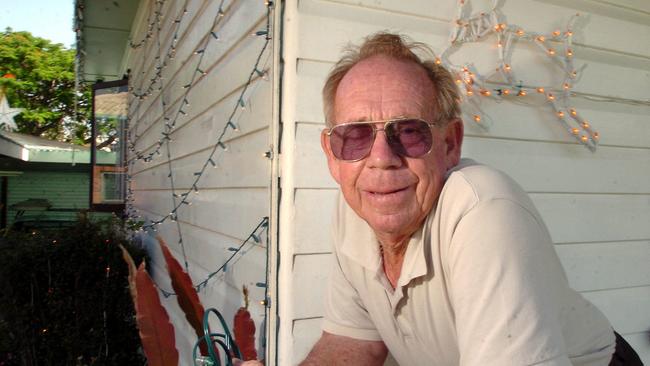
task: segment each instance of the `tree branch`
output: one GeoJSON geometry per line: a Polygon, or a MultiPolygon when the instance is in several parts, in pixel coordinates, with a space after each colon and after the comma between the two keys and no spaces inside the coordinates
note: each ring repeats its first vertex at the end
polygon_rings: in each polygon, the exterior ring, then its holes
{"type": "Polygon", "coordinates": [[[110,145],[111,144],[116,140],[116,136],[114,135],[110,135],[107,140],[103,141],[103,142],[96,146],[97,151],[98,150],[110,145]]]}

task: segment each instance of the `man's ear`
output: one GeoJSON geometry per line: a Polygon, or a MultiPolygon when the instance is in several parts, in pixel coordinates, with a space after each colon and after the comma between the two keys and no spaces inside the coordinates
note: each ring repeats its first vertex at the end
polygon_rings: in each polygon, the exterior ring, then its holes
{"type": "Polygon", "coordinates": [[[459,163],[461,155],[461,147],[463,139],[464,129],[463,121],[459,118],[455,118],[450,120],[445,127],[444,138],[446,149],[445,153],[447,169],[450,169],[459,163]]]}
{"type": "Polygon", "coordinates": [[[331,150],[331,145],[330,147],[329,139],[327,135],[326,130],[323,130],[321,134],[321,146],[326,156],[329,170],[331,175],[336,182],[340,184],[339,175],[339,166],[340,162],[335,158],[331,150]]]}

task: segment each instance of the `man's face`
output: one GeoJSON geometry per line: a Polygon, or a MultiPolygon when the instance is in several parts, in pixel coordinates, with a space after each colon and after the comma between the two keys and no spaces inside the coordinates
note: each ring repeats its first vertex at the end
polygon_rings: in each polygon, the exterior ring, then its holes
{"type": "MultiPolygon", "coordinates": [[[[463,128],[461,120],[453,120],[443,127],[432,128],[433,138],[433,147],[430,153],[420,158],[402,157],[393,152],[387,142],[384,131],[378,131],[372,148],[368,156],[360,161],[348,162],[337,160],[332,154],[328,137],[323,133],[321,142],[328,159],[329,170],[338,183],[349,206],[372,227],[380,240],[404,240],[417,230],[437,200],[442,188],[447,170],[459,162],[463,128]]],[[[358,63],[341,80],[335,96],[334,115],[335,124],[359,121],[385,120],[400,117],[416,117],[432,123],[439,118],[432,106],[435,96],[431,82],[422,68],[414,63],[401,61],[385,56],[375,56],[358,63]]]]}

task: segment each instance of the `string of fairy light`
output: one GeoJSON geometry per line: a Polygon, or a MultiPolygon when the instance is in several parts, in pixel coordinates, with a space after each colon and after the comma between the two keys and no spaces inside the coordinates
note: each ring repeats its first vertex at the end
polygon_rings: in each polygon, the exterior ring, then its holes
{"type": "Polygon", "coordinates": [[[75,4],[75,9],[74,26],[76,46],[75,65],[75,119],[79,121],[78,110],[78,103],[82,80],[81,79],[85,73],[84,66],[85,51],[83,51],[85,47],[82,31],[84,25],[83,12],[84,7],[83,0],[77,0],[75,4]]]}
{"type": "MultiPolygon", "coordinates": [[[[154,74],[150,79],[142,78],[143,83],[148,82],[147,87],[140,86],[137,90],[133,88],[130,89],[131,93],[136,97],[133,101],[146,99],[156,91],[161,91],[164,89],[160,86],[156,87],[161,81],[164,69],[169,65],[169,61],[175,59],[177,47],[180,39],[180,33],[181,25],[185,17],[188,13],[186,1],[179,15],[173,18],[173,22],[174,30],[173,35],[169,45],[163,57],[159,52],[155,59],[157,64],[154,68],[154,74]]],[[[218,16],[214,18],[211,33],[216,34],[215,30],[225,13],[223,10],[224,0],[222,0],[217,11],[218,16]]],[[[161,10],[157,10],[158,17],[155,19],[157,32],[158,36],[162,27],[161,10]]],[[[149,39],[152,37],[148,26],[147,34],[143,40],[149,39]]],[[[139,136],[130,136],[131,141],[136,142],[139,136]]],[[[136,113],[141,104],[138,104],[135,109],[129,109],[136,113]]],[[[138,48],[139,42],[131,46],[133,48],[138,48]]],[[[142,74],[143,76],[147,73],[143,68],[142,74]]],[[[205,72],[200,71],[203,76],[205,72]]],[[[201,51],[196,50],[195,54],[201,51]]]]}
{"type": "Polygon", "coordinates": [[[164,6],[165,0],[156,0],[154,4],[153,10],[153,14],[149,13],[148,17],[146,21],[147,25],[145,35],[141,40],[137,42],[129,41],[129,46],[134,49],[141,47],[146,44],[149,39],[151,39],[154,33],[154,27],[159,30],[162,16],[163,16],[162,9],[164,6]],[[152,15],[154,16],[152,20],[152,15]]]}
{"type": "MultiPolygon", "coordinates": [[[[217,161],[228,148],[224,140],[230,131],[239,131],[236,121],[237,112],[246,106],[246,96],[254,82],[259,78],[266,79],[266,70],[261,66],[263,56],[267,50],[271,39],[270,34],[270,18],[272,3],[265,1],[266,9],[265,24],[263,29],[256,31],[253,35],[257,37],[263,37],[264,41],[252,69],[241,90],[234,106],[206,159],[200,170],[193,173],[194,179],[189,189],[180,192],[174,183],[171,151],[169,145],[172,141],[171,135],[178,119],[189,114],[183,108],[189,105],[190,95],[194,86],[204,77],[209,74],[202,70],[203,58],[211,41],[218,40],[217,29],[225,14],[222,0],[208,35],[193,54],[198,56],[195,71],[188,83],[183,86],[184,91],[181,103],[173,117],[165,117],[165,113],[168,103],[159,95],[165,123],[160,144],[157,144],[156,149],[148,158],[138,155],[135,149],[135,141],[130,144],[129,149],[136,157],[128,160],[129,172],[133,171],[134,164],[139,160],[150,162],[154,156],[159,155],[163,143],[166,147],[166,160],[168,168],[168,175],[172,196],[172,211],[157,220],[152,220],[142,226],[142,229],[156,231],[156,227],[168,220],[176,223],[179,234],[179,243],[182,249],[186,270],[189,270],[179,220],[179,210],[186,205],[191,205],[190,196],[199,193],[199,181],[206,173],[209,167],[218,167],[217,161]]],[[[178,29],[182,20],[181,16],[176,18],[176,27],[171,46],[163,55],[160,37],[156,37],[158,50],[156,70],[156,80],[151,79],[152,85],[156,84],[157,88],[147,88],[147,95],[133,94],[136,100],[142,100],[152,95],[155,90],[164,91],[162,71],[166,66],[165,61],[175,53],[176,42],[179,38],[178,29]]],[[[228,248],[233,252],[229,259],[215,271],[209,274],[206,279],[198,283],[195,288],[198,292],[205,288],[210,280],[220,272],[226,270],[227,266],[238,254],[243,255],[242,248],[251,241],[260,244],[260,231],[268,227],[268,218],[265,217],[242,243],[238,248],[228,248]]],[[[133,178],[127,174],[127,215],[136,219],[140,217],[134,203],[135,197],[132,185],[133,178]]],[[[174,294],[159,287],[162,294],[166,297],[174,294]]],[[[146,29],[157,29],[159,34],[160,27],[157,25],[146,29]]],[[[147,40],[154,38],[153,35],[142,39],[147,40]]],[[[160,8],[156,8],[155,13],[160,13],[160,8]]],[[[133,46],[142,47],[139,42],[133,46]]],[[[160,7],[162,1],[155,4],[160,7]]],[[[182,13],[187,14],[185,7],[182,13]]],[[[160,21],[158,14],[155,18],[160,21]]]]}
{"type": "MultiPolygon", "coordinates": [[[[154,4],[154,22],[148,21],[147,32],[145,37],[138,43],[131,43],[131,48],[138,48],[144,45],[150,39],[155,35],[152,32],[155,24],[156,34],[155,32],[156,48],[156,54],[155,59],[158,64],[156,65],[157,75],[162,76],[161,72],[162,68],[160,63],[162,50],[161,41],[161,27],[160,23],[162,15],[162,8],[165,1],[156,1],[154,4]]],[[[172,174],[173,170],[172,162],[169,145],[167,143],[167,163],[169,171],[168,176],[170,183],[172,193],[171,200],[172,207],[176,205],[174,178],[172,174]]],[[[189,271],[189,265],[187,258],[183,237],[182,229],[180,223],[176,221],[178,236],[178,242],[180,246],[184,264],[186,271],[189,271]]],[[[159,90],[163,90],[164,86],[161,77],[159,80],[160,83],[159,90]]],[[[127,205],[129,196],[133,197],[133,192],[129,190],[127,193],[127,205]]],[[[128,171],[132,171],[134,164],[128,163],[128,171]]],[[[127,179],[130,187],[131,176],[127,174],[127,179]]],[[[126,209],[128,215],[133,207],[131,203],[131,207],[126,209]]],[[[162,109],[164,114],[165,105],[164,103],[162,109]]],[[[132,112],[128,119],[131,120],[132,112]]],[[[132,110],[130,104],[128,110],[132,110]]],[[[131,125],[129,131],[133,131],[131,125]]],[[[183,10],[183,14],[187,13],[183,10]]],[[[166,60],[161,61],[166,63],[166,60]]],[[[131,86],[129,89],[132,90],[131,86]]]]}
{"type": "MultiPolygon", "coordinates": [[[[264,54],[267,49],[271,39],[269,35],[270,29],[270,11],[272,6],[272,2],[266,2],[267,11],[266,14],[266,22],[263,30],[255,31],[254,36],[263,37],[264,42],[254,64],[253,68],[240,92],[235,104],[212,148],[208,154],[204,163],[200,169],[194,173],[194,180],[188,189],[182,193],[174,193],[175,197],[181,199],[170,212],[159,219],[146,224],[144,228],[154,228],[169,219],[177,220],[178,209],[186,205],[190,205],[189,196],[194,193],[198,193],[199,189],[198,183],[207,171],[209,167],[218,167],[217,162],[217,152],[226,151],[228,148],[224,140],[229,131],[239,131],[234,119],[238,110],[246,105],[246,94],[254,81],[264,76],[266,71],[260,71],[260,65],[264,54]]],[[[166,124],[163,135],[163,140],[167,141],[171,140],[171,132],[167,126],[174,125],[179,116],[188,114],[183,109],[184,105],[189,105],[189,93],[199,80],[194,80],[194,72],[192,81],[186,84],[187,93],[183,95],[183,102],[176,113],[174,118],[171,122],[166,124]]],[[[133,198],[133,192],[130,186],[127,199],[132,202],[133,198]]],[[[208,42],[199,52],[194,54],[203,55],[208,42]]],[[[201,64],[199,61],[195,70],[201,70],[201,64]]],[[[131,164],[138,159],[129,159],[131,164]]],[[[161,144],[155,150],[159,152],[161,144]]],[[[131,182],[131,177],[127,177],[127,181],[131,182]]],[[[151,159],[140,159],[146,162],[151,159]]],[[[216,16],[221,17],[221,12],[216,16]]],[[[130,151],[135,151],[132,147],[130,151]]],[[[159,154],[155,153],[151,156],[159,154]]]]}
{"type": "MultiPolygon", "coordinates": [[[[210,365],[221,365],[220,359],[218,354],[213,353],[211,348],[209,348],[209,354],[205,356],[199,355],[197,353],[201,342],[216,343],[222,346],[226,357],[226,365],[231,365],[231,356],[242,358],[238,348],[235,343],[231,341],[231,335],[227,324],[220,312],[212,307],[206,310],[203,321],[204,335],[197,340],[193,348],[193,364],[205,366],[210,365]],[[222,329],[222,333],[214,333],[210,331],[209,318],[210,313],[214,313],[217,316],[222,329]],[[225,338],[224,342],[220,341],[220,338],[225,338]]],[[[206,287],[210,279],[222,271],[226,271],[227,266],[251,239],[259,244],[261,240],[261,231],[266,231],[266,259],[265,278],[264,282],[255,283],[257,287],[264,288],[264,299],[259,303],[266,308],[270,302],[268,291],[268,279],[270,262],[269,243],[268,217],[265,217],[247,238],[242,242],[238,248],[228,248],[234,253],[216,270],[208,275],[206,279],[195,286],[197,292],[206,287]]],[[[268,324],[268,311],[265,311],[262,324],[268,324]]],[[[248,308],[248,296],[245,289],[244,295],[246,306],[248,308]]],[[[168,292],[162,292],[165,297],[173,296],[175,294],[168,292]]]]}
{"type": "Polygon", "coordinates": [[[435,62],[446,67],[454,74],[460,90],[464,113],[468,114],[471,120],[484,127],[490,124],[489,117],[481,109],[481,99],[492,99],[496,100],[524,98],[532,94],[543,95],[547,104],[551,107],[557,119],[571,136],[592,151],[596,149],[600,136],[571,104],[572,91],[580,73],[574,66],[574,52],[572,44],[573,29],[578,14],[572,17],[565,30],[555,30],[547,34],[529,32],[518,26],[506,23],[497,7],[500,0],[493,0],[491,11],[469,16],[466,5],[470,0],[458,0],[457,13],[447,48],[437,57],[435,62]],[[533,43],[561,69],[563,82],[557,87],[544,85],[536,86],[527,86],[517,78],[511,59],[514,44],[521,41],[533,43]],[[450,54],[465,43],[479,42],[492,35],[496,37],[496,51],[498,55],[497,67],[491,73],[484,75],[479,73],[474,65],[470,63],[455,65],[449,59],[450,54]],[[493,81],[500,78],[501,82],[493,81]]]}
{"type": "MultiPolygon", "coordinates": [[[[147,154],[135,149],[136,144],[140,137],[135,133],[137,126],[133,126],[133,135],[128,136],[130,141],[129,148],[133,156],[131,159],[142,160],[146,162],[152,161],[156,155],[160,155],[160,150],[165,142],[170,140],[169,135],[173,132],[180,117],[188,115],[186,109],[190,104],[188,97],[192,89],[192,87],[208,74],[208,68],[202,66],[203,61],[207,48],[211,42],[219,40],[218,30],[223,19],[226,13],[223,8],[225,0],[221,1],[209,32],[204,36],[198,49],[193,52],[194,55],[198,55],[197,66],[189,81],[182,86],[183,94],[180,98],[180,106],[172,116],[163,116],[164,124],[164,128],[161,132],[154,149],[147,154]]],[[[168,65],[169,60],[174,60],[179,39],[179,32],[181,24],[188,11],[184,6],[180,15],[175,18],[173,22],[175,27],[174,33],[169,46],[166,51],[164,56],[157,56],[158,65],[155,66],[155,73],[153,77],[149,79],[149,85],[145,88],[141,87],[137,90],[131,89],[134,96],[140,100],[145,100],[157,90],[162,91],[162,79],[163,71],[168,65]]],[[[162,104],[164,113],[168,104],[160,95],[159,97],[162,104]]],[[[137,113],[141,103],[135,108],[130,108],[133,114],[137,113]]],[[[258,70],[260,77],[266,73],[258,70]]]]}
{"type": "MultiPolygon", "coordinates": [[[[172,207],[176,206],[176,190],[174,182],[173,167],[171,152],[169,145],[170,140],[166,139],[166,147],[168,171],[168,176],[172,193],[171,200],[172,207]]],[[[179,221],[175,220],[176,224],[176,228],[178,233],[178,242],[180,246],[185,268],[189,273],[189,264],[187,258],[183,237],[182,228],[179,221]]],[[[159,31],[157,33],[156,40],[157,54],[156,59],[160,60],[161,51],[162,49],[160,35],[159,31]]],[[[164,85],[161,77],[160,82],[160,90],[164,90],[164,85]]],[[[164,99],[160,98],[163,103],[161,108],[164,114],[165,107],[164,99]]],[[[161,64],[157,65],[158,70],[162,70],[161,64]]],[[[187,13],[184,8],[183,14],[187,13]]],[[[132,163],[130,167],[134,167],[132,163]]],[[[159,24],[157,29],[160,29],[159,24]]],[[[159,22],[159,15],[158,20],[159,22]]]]}
{"type": "MultiPolygon", "coordinates": [[[[268,234],[268,225],[269,221],[268,217],[264,217],[255,227],[246,238],[242,241],[238,247],[229,247],[228,251],[232,252],[230,256],[215,270],[208,274],[205,279],[195,284],[194,287],[197,293],[205,289],[210,281],[221,272],[226,272],[229,265],[238,255],[244,255],[244,249],[247,244],[254,245],[261,245],[263,234],[266,230],[267,234],[268,234]]],[[[165,298],[176,295],[173,291],[168,291],[157,285],[156,285],[165,298]]],[[[255,285],[258,287],[266,288],[266,282],[260,282],[255,285]]],[[[267,242],[265,246],[268,248],[268,236],[267,237],[267,242]]],[[[268,262],[267,264],[267,270],[268,268],[268,262]]]]}
{"type": "MultiPolygon", "coordinates": [[[[174,27],[172,39],[163,56],[161,51],[160,36],[162,25],[162,8],[164,4],[162,1],[154,12],[157,16],[154,19],[157,38],[158,53],[155,57],[156,64],[153,68],[154,72],[153,76],[147,80],[145,77],[147,68],[143,67],[141,79],[143,83],[150,82],[146,87],[140,86],[136,89],[132,86],[128,89],[134,97],[131,101],[129,108],[130,115],[136,115],[143,103],[139,103],[133,108],[134,103],[145,100],[155,92],[162,92],[164,88],[162,84],[163,72],[167,67],[170,60],[175,59],[177,43],[179,39],[179,32],[185,16],[188,12],[186,7],[187,1],[183,6],[179,15],[173,17],[172,26],[174,27]],[[155,84],[160,84],[157,88],[155,84]]],[[[139,138],[137,132],[139,121],[129,130],[129,148],[133,151],[139,138]]],[[[134,49],[141,47],[141,42],[151,39],[153,36],[152,30],[154,27],[148,25],[146,34],[142,41],[130,45],[134,49]]],[[[162,99],[162,95],[158,95],[162,102],[164,114],[167,103],[162,99]]],[[[219,14],[223,14],[221,8],[223,1],[222,1],[219,8],[219,14]]],[[[162,146],[163,140],[159,140],[159,147],[162,146]]],[[[169,129],[167,122],[165,127],[169,129]]],[[[164,121],[169,121],[169,117],[164,121]]]]}

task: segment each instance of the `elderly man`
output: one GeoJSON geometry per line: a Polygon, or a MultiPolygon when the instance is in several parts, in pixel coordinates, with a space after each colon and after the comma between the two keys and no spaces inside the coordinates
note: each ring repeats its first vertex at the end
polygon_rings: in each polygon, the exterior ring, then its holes
{"type": "Polygon", "coordinates": [[[575,365],[642,364],[626,343],[637,363],[621,363],[613,354],[625,341],[617,339],[607,319],[595,307],[570,288],[544,223],[526,193],[508,177],[493,169],[460,159],[463,133],[457,89],[450,73],[433,61],[422,61],[414,52],[426,51],[426,47],[393,34],[379,33],[368,37],[361,47],[348,50],[329,75],[323,91],[327,126],[320,139],[331,173],[342,191],[333,225],[334,263],[327,295],[323,334],[302,365],[382,365],[389,351],[400,365],[575,365]]]}

